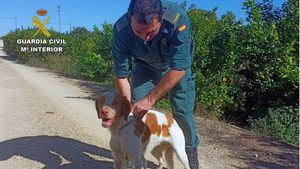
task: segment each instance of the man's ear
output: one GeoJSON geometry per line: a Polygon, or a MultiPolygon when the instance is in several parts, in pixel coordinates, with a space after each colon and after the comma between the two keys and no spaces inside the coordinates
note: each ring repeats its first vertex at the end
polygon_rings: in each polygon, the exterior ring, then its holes
{"type": "Polygon", "coordinates": [[[130,102],[127,98],[126,96],[122,96],[122,106],[125,120],[127,121],[127,120],[132,108],[132,106],[130,102]]]}
{"type": "Polygon", "coordinates": [[[105,101],[105,96],[101,95],[100,95],[98,99],[95,101],[95,105],[97,112],[98,118],[100,119],[101,118],[100,114],[101,112],[101,108],[103,105],[105,101]]]}

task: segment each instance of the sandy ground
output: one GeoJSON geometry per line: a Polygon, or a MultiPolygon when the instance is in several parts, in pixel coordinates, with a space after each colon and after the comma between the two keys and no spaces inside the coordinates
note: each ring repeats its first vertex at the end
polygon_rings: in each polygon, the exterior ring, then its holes
{"type": "MultiPolygon", "coordinates": [[[[98,94],[109,89],[96,83],[67,78],[44,69],[30,67],[16,63],[2,51],[0,44],[0,169],[104,169],[113,167],[113,161],[109,147],[109,142],[110,134],[108,130],[101,127],[101,122],[97,118],[96,111],[94,107],[94,100],[98,94]]],[[[198,132],[201,137],[201,145],[198,150],[201,168],[206,169],[244,169],[248,168],[273,169],[295,169],[299,168],[299,162],[298,147],[292,146],[285,143],[258,136],[246,130],[242,129],[219,122],[212,121],[197,117],[197,126],[198,132]]],[[[176,168],[182,168],[180,163],[176,160],[176,168]]],[[[155,163],[150,163],[150,168],[156,168],[155,163]]]]}

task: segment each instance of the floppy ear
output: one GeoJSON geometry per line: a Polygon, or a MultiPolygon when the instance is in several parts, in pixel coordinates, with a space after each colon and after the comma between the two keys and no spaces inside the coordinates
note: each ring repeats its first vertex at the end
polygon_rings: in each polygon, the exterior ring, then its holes
{"type": "Polygon", "coordinates": [[[95,102],[95,106],[97,111],[98,119],[102,118],[101,117],[100,115],[101,111],[101,108],[103,105],[105,101],[105,96],[101,95],[99,97],[95,102]]]}
{"type": "Polygon", "coordinates": [[[128,100],[126,96],[122,96],[121,100],[122,98],[122,110],[125,120],[127,121],[129,115],[131,111],[132,106],[129,100],[128,100]]]}

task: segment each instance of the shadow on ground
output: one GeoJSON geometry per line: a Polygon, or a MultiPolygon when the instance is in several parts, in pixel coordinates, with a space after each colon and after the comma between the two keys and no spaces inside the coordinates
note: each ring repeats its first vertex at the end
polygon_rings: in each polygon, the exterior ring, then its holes
{"type": "Polygon", "coordinates": [[[283,141],[261,136],[257,135],[256,134],[245,129],[243,129],[218,122],[211,121],[198,118],[197,124],[200,128],[199,133],[202,139],[202,142],[206,142],[206,145],[200,145],[208,147],[212,145],[216,149],[211,151],[212,152],[217,153],[218,151],[222,151],[222,149],[228,149],[230,153],[226,156],[234,161],[238,161],[244,163],[246,167],[237,166],[236,164],[231,164],[230,168],[243,169],[299,169],[299,147],[291,145],[283,141]]]}
{"type": "MultiPolygon", "coordinates": [[[[96,146],[92,145],[76,140],[70,138],[66,138],[58,136],[43,136],[36,136],[22,137],[1,142],[0,143],[0,161],[8,160],[10,158],[14,156],[20,156],[26,159],[32,160],[41,163],[45,165],[44,169],[112,169],[113,165],[111,151],[104,148],[100,148],[96,146]]],[[[149,162],[147,167],[154,168],[158,167],[153,163],[149,162]]]]}
{"type": "Polygon", "coordinates": [[[113,168],[113,164],[111,161],[101,160],[96,160],[90,156],[99,156],[99,158],[107,158],[112,159],[111,153],[109,150],[84,143],[80,141],[68,138],[64,138],[59,136],[33,136],[31,137],[23,137],[10,140],[4,141],[0,143],[0,161],[7,160],[14,156],[20,156],[24,158],[39,162],[45,165],[45,169],[73,169],[94,168],[96,169],[113,168]],[[62,158],[69,162],[62,164],[62,158]]]}
{"type": "MultiPolygon", "coordinates": [[[[10,61],[17,61],[17,58],[19,57],[15,56],[10,56],[4,53],[3,52],[0,56],[0,58],[10,61]]],[[[3,48],[0,47],[0,51],[3,51],[3,48]]]]}
{"type": "Polygon", "coordinates": [[[83,96],[85,97],[79,96],[66,96],[66,98],[73,99],[79,99],[96,100],[99,96],[99,95],[103,93],[104,92],[108,91],[112,91],[112,90],[109,86],[100,84],[101,83],[86,81],[82,81],[80,80],[73,83],[73,84],[77,85],[79,88],[83,89],[85,93],[87,93],[88,96],[83,96]]]}
{"type": "Polygon", "coordinates": [[[299,169],[299,147],[294,146],[280,140],[276,140],[271,138],[260,136],[260,137],[252,135],[245,134],[241,134],[241,136],[244,140],[249,140],[247,144],[247,141],[245,141],[244,144],[240,144],[244,147],[239,150],[245,152],[241,157],[239,154],[235,154],[235,158],[239,158],[246,162],[250,166],[260,169],[299,169]]]}

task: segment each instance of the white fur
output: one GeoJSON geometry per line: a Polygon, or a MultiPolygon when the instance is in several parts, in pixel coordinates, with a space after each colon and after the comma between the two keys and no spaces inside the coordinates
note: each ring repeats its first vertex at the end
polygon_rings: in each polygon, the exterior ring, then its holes
{"type": "MultiPolygon", "coordinates": [[[[123,169],[125,165],[127,158],[133,166],[137,169],[145,169],[147,165],[146,158],[145,160],[144,155],[150,153],[158,160],[159,164],[159,168],[163,168],[163,161],[166,160],[169,169],[174,169],[173,158],[173,153],[175,152],[185,168],[189,169],[188,159],[185,150],[185,139],[182,131],[175,120],[173,124],[169,128],[170,137],[166,137],[162,135],[159,136],[155,135],[150,135],[150,139],[145,143],[142,142],[141,138],[134,134],[135,128],[135,122],[129,124],[122,128],[129,121],[133,120],[134,117],[131,114],[126,122],[122,117],[118,123],[120,123],[119,128],[111,129],[111,137],[110,144],[115,160],[114,169],[123,169]],[[156,148],[158,149],[155,153],[151,152],[156,148]]],[[[162,112],[151,110],[147,113],[153,113],[157,118],[158,124],[160,125],[165,124],[166,126],[168,122],[166,117],[162,112]]],[[[145,122],[147,117],[147,114],[143,117],[142,121],[145,122]]]]}

